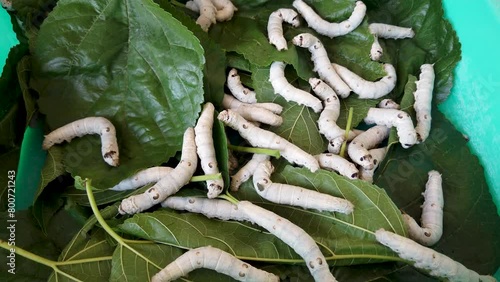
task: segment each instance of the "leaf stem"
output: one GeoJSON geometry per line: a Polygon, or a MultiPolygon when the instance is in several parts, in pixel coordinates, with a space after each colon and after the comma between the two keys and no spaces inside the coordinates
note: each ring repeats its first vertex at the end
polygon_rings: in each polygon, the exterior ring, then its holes
{"type": "Polygon", "coordinates": [[[345,156],[345,152],[347,144],[347,142],[350,130],[351,130],[353,115],[353,107],[350,107],[349,110],[346,128],[345,131],[345,139],[341,147],[340,153],[339,155],[344,158],[345,156]]]}
{"type": "Polygon", "coordinates": [[[211,174],[195,176],[191,177],[190,182],[202,182],[210,180],[215,180],[223,178],[221,173],[216,173],[218,174],[211,174]]]}
{"type": "Polygon", "coordinates": [[[236,205],[239,203],[238,199],[237,199],[227,192],[226,194],[220,195],[219,194],[218,198],[224,199],[236,205]]]}
{"type": "Polygon", "coordinates": [[[274,157],[278,160],[280,158],[280,154],[279,150],[278,150],[263,148],[247,147],[232,145],[233,144],[228,144],[228,149],[235,151],[245,152],[248,153],[263,154],[268,155],[274,157]]]}
{"type": "Polygon", "coordinates": [[[65,265],[80,264],[87,263],[104,261],[108,260],[112,260],[112,256],[102,256],[104,257],[99,257],[83,259],[75,260],[63,261],[53,262],[58,266],[65,265]]]}
{"type": "Polygon", "coordinates": [[[185,8],[185,5],[182,3],[175,0],[170,0],[170,3],[174,6],[185,8]]]}
{"type": "Polygon", "coordinates": [[[118,242],[118,244],[122,245],[138,256],[158,269],[161,270],[162,268],[146,258],[141,254],[127,244],[122,237],[119,236],[106,222],[99,211],[92,191],[91,180],[86,178],[85,185],[87,194],[91,208],[98,222],[105,231],[114,239],[118,242]]]}

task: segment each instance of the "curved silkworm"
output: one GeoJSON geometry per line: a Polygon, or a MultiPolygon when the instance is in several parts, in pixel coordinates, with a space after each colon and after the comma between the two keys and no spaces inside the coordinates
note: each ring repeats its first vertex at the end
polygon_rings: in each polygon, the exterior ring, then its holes
{"type": "Polygon", "coordinates": [[[395,69],[391,64],[384,64],[384,68],[387,73],[383,78],[378,81],[374,82],[369,81],[365,80],[353,72],[346,68],[340,65],[336,64],[332,64],[338,74],[347,85],[352,89],[354,93],[358,94],[360,99],[377,99],[386,95],[390,93],[394,88],[396,84],[397,77],[395,69]]]}
{"type": "Polygon", "coordinates": [[[220,249],[209,246],[205,246],[187,251],[172,262],[159,272],[152,277],[152,282],[163,282],[172,281],[177,279],[196,269],[203,268],[211,269],[223,274],[227,275],[238,281],[252,281],[275,282],[279,282],[279,277],[274,274],[258,269],[238,259],[232,255],[220,249]]]}
{"type": "MultiPolygon", "coordinates": [[[[230,0],[211,0],[211,1],[216,8],[217,10],[215,14],[216,21],[222,22],[223,21],[227,21],[231,20],[235,12],[238,10],[230,0]]],[[[193,1],[187,1],[185,5],[186,7],[187,8],[195,12],[199,13],[200,10],[198,5],[193,1]]]]}
{"type": "Polygon", "coordinates": [[[368,151],[369,153],[372,157],[372,159],[374,166],[372,169],[366,169],[362,167],[361,167],[359,171],[360,173],[360,179],[370,183],[373,183],[373,178],[375,170],[376,170],[385,157],[385,156],[387,152],[387,147],[382,147],[384,148],[380,148],[372,149],[368,151]]]}
{"type": "Polygon", "coordinates": [[[236,69],[232,68],[229,73],[227,79],[227,86],[235,98],[242,102],[252,104],[257,102],[256,97],[256,93],[247,88],[243,86],[239,75],[236,69]]]}
{"type": "Polygon", "coordinates": [[[74,138],[89,134],[99,134],[101,137],[101,151],[104,161],[111,166],[119,166],[119,153],[115,128],[111,122],[105,118],[101,117],[89,117],[72,122],[57,129],[45,136],[42,146],[43,150],[47,150],[54,145],[65,141],[69,142],[74,138]]]}
{"type": "Polygon", "coordinates": [[[300,23],[298,19],[298,13],[291,9],[282,8],[270,14],[268,21],[267,29],[269,41],[270,44],[274,45],[279,51],[283,50],[287,50],[287,44],[286,40],[283,35],[283,29],[282,25],[284,21],[290,24],[294,27],[298,27],[300,23]]]}
{"type": "Polygon", "coordinates": [[[365,4],[361,1],[357,1],[350,17],[346,20],[339,23],[332,23],[327,21],[323,19],[309,6],[301,0],[294,0],[293,5],[306,21],[310,27],[320,34],[327,36],[331,38],[348,34],[359,26],[363,20],[365,16],[367,8],[365,4]]]}
{"type": "Polygon", "coordinates": [[[312,172],[319,170],[319,165],[317,161],[314,157],[287,140],[270,131],[259,128],[247,121],[237,113],[231,110],[224,110],[218,114],[218,119],[228,126],[238,131],[242,138],[246,139],[252,146],[279,150],[282,157],[283,157],[291,163],[295,163],[308,168],[312,172]]]}
{"type": "Polygon", "coordinates": [[[352,161],[363,167],[365,169],[374,169],[374,163],[372,155],[367,151],[379,144],[389,136],[390,130],[387,126],[379,125],[372,127],[364,132],[355,137],[348,146],[347,149],[348,154],[352,161]]]}
{"type": "Polygon", "coordinates": [[[195,134],[193,128],[189,128],[184,132],[181,161],[179,163],[170,174],[170,177],[165,177],[161,179],[153,186],[143,193],[138,195],[134,195],[122,200],[119,209],[120,214],[134,214],[150,208],[153,206],[162,202],[169,196],[176,193],[181,188],[188,183],[196,170],[198,159],[196,152],[195,134]]]}
{"type": "Polygon", "coordinates": [[[211,25],[216,23],[216,16],[217,10],[215,6],[212,2],[211,0],[193,0],[194,4],[198,7],[199,12],[199,16],[196,21],[197,24],[201,27],[203,31],[207,32],[209,29],[211,25]]]}
{"type": "Polygon", "coordinates": [[[240,169],[238,172],[231,176],[231,183],[230,187],[231,191],[238,191],[240,185],[251,178],[257,168],[258,165],[262,162],[269,159],[270,157],[269,155],[259,154],[253,154],[252,158],[242,167],[240,169]]]}
{"type": "Polygon", "coordinates": [[[285,76],[285,63],[281,62],[272,62],[270,70],[270,76],[269,80],[273,87],[275,93],[280,95],[287,101],[292,101],[300,105],[304,105],[313,109],[313,111],[317,113],[321,111],[323,107],[321,101],[308,92],[304,91],[293,86],[288,82],[285,76]]]}
{"type": "Polygon", "coordinates": [[[244,118],[249,121],[252,121],[267,124],[273,126],[277,126],[281,125],[283,121],[282,117],[269,110],[264,107],[260,107],[259,103],[250,104],[241,102],[234,98],[230,95],[225,94],[223,98],[222,104],[225,109],[230,109],[237,112],[244,118]]]}
{"type": "Polygon", "coordinates": [[[421,228],[412,217],[406,214],[402,215],[408,230],[410,238],[425,246],[431,246],[437,243],[441,237],[443,232],[443,213],[444,201],[442,187],[442,178],[440,173],[436,171],[430,171],[428,174],[428,180],[426,184],[426,188],[423,194],[425,199],[422,208],[421,222],[422,226],[421,228]]]}
{"type": "Polygon", "coordinates": [[[303,33],[294,37],[292,41],[294,45],[305,48],[308,48],[311,54],[311,59],[314,64],[314,71],[316,71],[322,80],[323,80],[330,86],[331,86],[340,97],[345,98],[349,96],[351,90],[347,84],[342,80],[333,67],[327,54],[326,50],[320,40],[311,34],[307,33],[303,33]]]}
{"type": "Polygon", "coordinates": [[[367,115],[364,120],[366,124],[372,124],[383,125],[389,127],[396,127],[399,140],[403,148],[408,148],[412,146],[417,143],[417,135],[414,127],[413,122],[409,114],[403,111],[394,109],[370,108],[367,115]]]}

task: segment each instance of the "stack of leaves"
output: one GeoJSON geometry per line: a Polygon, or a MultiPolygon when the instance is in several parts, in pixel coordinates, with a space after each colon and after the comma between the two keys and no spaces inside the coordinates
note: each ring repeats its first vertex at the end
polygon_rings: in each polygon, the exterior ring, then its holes
{"type": "MultiPolygon", "coordinates": [[[[284,106],[282,126],[269,128],[311,154],[324,153],[328,144],[317,128],[318,114],[303,106],[287,102],[275,94],[269,80],[269,67],[274,60],[289,63],[286,72],[288,81],[305,90],[310,90],[307,81],[314,74],[308,51],[289,44],[288,50],[279,52],[267,41],[266,27],[269,14],[279,8],[292,8],[292,1],[232,1],[239,8],[232,20],[213,25],[207,34],[195,24],[197,15],[176,1],[158,0],[59,0],[53,10],[53,1],[24,0],[14,2],[18,17],[24,22],[24,30],[16,28],[21,44],[12,50],[0,81],[1,106],[0,111],[0,177],[2,210],[6,210],[7,171],[17,167],[22,131],[35,112],[45,116],[47,131],[83,117],[104,116],[115,124],[120,148],[120,166],[112,169],[101,160],[99,136],[87,136],[49,150],[36,199],[31,210],[17,214],[33,230],[31,238],[18,237],[17,245],[32,253],[18,252],[17,278],[24,274],[28,280],[73,281],[145,281],[188,249],[209,245],[219,248],[283,278],[307,281],[312,279],[299,256],[276,237],[250,224],[209,219],[200,215],[159,208],[130,217],[117,215],[117,202],[132,194],[146,190],[118,192],[105,190],[142,169],[177,162],[184,129],[195,124],[203,102],[211,102],[220,110],[227,70],[238,68],[243,83],[254,89],[259,102],[274,102],[284,106]],[[95,195],[89,198],[81,184],[84,178],[91,178],[95,195]],[[50,267],[52,271],[24,271],[33,267],[34,262],[20,257],[24,255],[30,259],[50,267]],[[59,236],[63,227],[65,236],[59,236]]],[[[274,204],[260,198],[248,180],[233,197],[258,204],[292,221],[310,234],[321,248],[339,281],[429,281],[433,279],[402,262],[396,254],[376,242],[373,232],[381,227],[406,236],[401,210],[418,219],[428,170],[442,171],[445,203],[443,237],[434,248],[482,274],[492,274],[500,264],[500,222],[486,184],[483,169],[461,135],[436,108],[445,99],[451,90],[453,70],[460,58],[460,45],[452,26],[444,19],[441,0],[365,0],[369,12],[360,26],[348,35],[332,39],[318,35],[334,62],[345,66],[366,79],[374,81],[385,75],[382,65],[369,59],[373,37],[368,30],[368,23],[377,22],[412,27],[417,34],[410,40],[380,40],[385,52],[381,60],[396,66],[398,81],[396,87],[389,95],[414,117],[411,107],[416,76],[423,63],[435,63],[436,78],[432,130],[427,142],[403,150],[392,134],[388,155],[377,171],[374,185],[358,180],[352,180],[324,170],[313,173],[278,160],[273,180],[300,186],[348,199],[357,207],[352,215],[341,215],[274,204]]],[[[338,22],[350,16],[355,1],[347,0],[306,0],[326,20],[338,22]]],[[[233,144],[243,141],[216,121],[214,134],[218,159],[225,182],[229,183],[227,138],[233,144]]],[[[360,100],[353,95],[341,101],[340,126],[346,127],[348,108],[354,107],[353,126],[360,126],[368,110],[381,100],[360,100]]],[[[189,281],[223,281],[228,278],[207,270],[197,270],[189,274],[189,281]]],[[[284,36],[289,41],[300,32],[312,32],[303,21],[299,28],[284,26],[284,36]]],[[[206,187],[199,183],[191,183],[180,192],[185,195],[200,195],[206,187]]],[[[251,158],[250,154],[237,154],[240,166],[251,158]]],[[[2,230],[0,234],[4,241],[9,234],[2,230]]]]}

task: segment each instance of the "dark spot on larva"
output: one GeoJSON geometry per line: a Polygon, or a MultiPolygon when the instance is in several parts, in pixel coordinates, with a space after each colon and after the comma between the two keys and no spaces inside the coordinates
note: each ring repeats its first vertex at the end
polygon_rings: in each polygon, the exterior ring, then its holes
{"type": "Polygon", "coordinates": [[[118,153],[115,151],[110,151],[106,153],[102,156],[105,158],[112,158],[113,156],[114,155],[118,153]]]}
{"type": "Polygon", "coordinates": [[[244,89],[243,92],[246,96],[247,95],[249,91],[248,89],[244,89]]]}
{"type": "Polygon", "coordinates": [[[310,261],[309,263],[309,267],[312,269],[314,269],[314,265],[313,261],[310,261]]]}
{"type": "Polygon", "coordinates": [[[412,146],[412,144],[404,144],[404,148],[408,148],[412,146]]]}
{"type": "Polygon", "coordinates": [[[239,272],[239,276],[241,277],[245,277],[245,273],[241,272],[239,272]]]}
{"type": "Polygon", "coordinates": [[[196,253],[197,257],[198,256],[201,254],[198,250],[196,253]]]}
{"type": "Polygon", "coordinates": [[[269,180],[267,179],[263,179],[263,182],[266,184],[270,183],[269,182],[269,180]]]}
{"type": "Polygon", "coordinates": [[[192,163],[188,161],[187,163],[187,167],[188,165],[189,167],[193,164],[192,163]]]}
{"type": "Polygon", "coordinates": [[[436,205],[433,203],[432,202],[431,207],[434,207],[436,205]]]}
{"type": "Polygon", "coordinates": [[[192,204],[195,203],[195,199],[190,198],[188,201],[188,203],[192,204]]]}
{"type": "Polygon", "coordinates": [[[437,258],[436,257],[436,255],[434,254],[432,254],[433,259],[437,258]]]}
{"type": "Polygon", "coordinates": [[[209,162],[208,165],[209,168],[213,168],[214,166],[215,165],[211,162],[209,162]]]}
{"type": "Polygon", "coordinates": [[[108,127],[106,127],[106,132],[110,132],[110,128],[108,127]]]}
{"type": "Polygon", "coordinates": [[[352,179],[354,179],[358,178],[358,173],[353,173],[351,176],[352,179]]]}
{"type": "Polygon", "coordinates": [[[418,133],[416,133],[417,140],[420,142],[423,140],[420,134],[418,133]]]}
{"type": "Polygon", "coordinates": [[[424,115],[424,119],[428,119],[428,115],[424,115]]]}
{"type": "Polygon", "coordinates": [[[247,124],[243,124],[242,126],[245,130],[246,128],[247,130],[248,126],[247,124]]]}
{"type": "Polygon", "coordinates": [[[328,103],[332,101],[331,100],[330,97],[326,99],[327,104],[328,103]]]}
{"type": "Polygon", "coordinates": [[[360,144],[360,146],[364,148],[364,144],[360,144]]]}
{"type": "Polygon", "coordinates": [[[133,179],[136,181],[140,180],[139,179],[137,176],[133,179]]]}
{"type": "Polygon", "coordinates": [[[238,75],[235,73],[230,76],[232,77],[236,77],[238,75]]]}
{"type": "Polygon", "coordinates": [[[249,268],[248,264],[242,264],[242,267],[248,269],[249,268]]]}
{"type": "Polygon", "coordinates": [[[258,183],[257,186],[258,190],[262,192],[263,190],[264,192],[265,188],[262,184],[258,183]]]}
{"type": "Polygon", "coordinates": [[[360,161],[363,161],[365,157],[364,156],[360,158],[360,161]]]}
{"type": "Polygon", "coordinates": [[[404,117],[401,113],[396,116],[401,119],[404,117]]]}
{"type": "Polygon", "coordinates": [[[389,76],[386,78],[391,79],[392,79],[392,76],[389,76]]]}
{"type": "Polygon", "coordinates": [[[298,16],[296,16],[292,18],[292,21],[295,21],[296,20],[298,16]]]}
{"type": "Polygon", "coordinates": [[[318,265],[322,265],[323,264],[323,260],[321,258],[317,258],[316,261],[317,259],[318,265]]]}
{"type": "Polygon", "coordinates": [[[377,159],[374,159],[373,162],[375,166],[378,162],[377,159]]]}
{"type": "Polygon", "coordinates": [[[378,53],[381,54],[382,54],[382,51],[381,50],[377,50],[378,53]]]}
{"type": "Polygon", "coordinates": [[[426,237],[430,237],[431,235],[432,234],[428,232],[424,232],[424,234],[426,237]]]}
{"type": "Polygon", "coordinates": [[[275,224],[274,226],[273,224],[272,229],[275,230],[276,228],[275,224]]]}
{"type": "Polygon", "coordinates": [[[316,50],[320,48],[320,47],[315,44],[313,46],[315,50],[316,48],[316,50]]]}

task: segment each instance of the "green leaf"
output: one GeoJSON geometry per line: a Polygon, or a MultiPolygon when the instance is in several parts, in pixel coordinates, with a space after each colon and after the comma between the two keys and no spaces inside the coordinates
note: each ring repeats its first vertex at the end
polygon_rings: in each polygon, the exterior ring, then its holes
{"type": "Polygon", "coordinates": [[[59,197],[59,193],[45,193],[36,200],[33,206],[32,211],[34,217],[41,229],[44,234],[47,234],[47,229],[50,221],[54,216],[64,205],[64,200],[59,197]]]}
{"type": "MultiPolygon", "coordinates": [[[[472,155],[463,137],[434,105],[432,116],[432,127],[429,138],[425,142],[406,150],[400,147],[393,148],[380,168],[381,172],[376,180],[377,185],[385,188],[398,207],[416,219],[420,218],[421,211],[420,206],[423,202],[423,198],[421,194],[424,190],[428,171],[437,169],[443,176],[443,191],[445,203],[444,210],[444,229],[442,238],[433,248],[460,262],[466,266],[482,274],[494,273],[500,264],[500,239],[498,235],[500,231],[500,221],[486,183],[483,170],[476,156],[472,155]],[[473,247],[467,248],[463,247],[464,242],[469,242],[473,247]]],[[[396,274],[392,277],[407,277],[402,273],[396,274]]]]}
{"type": "Polygon", "coordinates": [[[270,67],[261,67],[252,69],[252,78],[258,101],[263,102],[273,102],[283,106],[283,111],[281,115],[283,119],[283,124],[277,127],[271,127],[270,130],[293,143],[310,154],[318,154],[324,152],[327,146],[326,140],[319,132],[317,122],[319,115],[307,107],[299,105],[293,102],[287,102],[280,96],[274,93],[274,89],[269,81],[269,73],[270,67]]]}
{"type": "Polygon", "coordinates": [[[230,182],[229,171],[229,153],[227,136],[226,136],[224,124],[219,120],[217,118],[218,113],[216,110],[214,114],[213,136],[216,155],[219,170],[221,173],[223,178],[225,189],[229,187],[230,182]]]}
{"type": "Polygon", "coordinates": [[[120,153],[120,167],[110,167],[102,160],[99,136],[87,136],[74,140],[69,144],[64,144],[66,169],[73,175],[92,178],[96,186],[110,187],[139,169],[157,165],[167,160],[181,147],[183,133],[188,126],[193,126],[198,116],[203,98],[202,70],[204,65],[203,50],[197,38],[177,20],[150,0],[134,1],[113,0],[95,1],[61,0],[40,29],[33,62],[32,84],[40,94],[39,104],[41,111],[47,115],[47,122],[52,129],[81,118],[91,116],[102,116],[108,118],[116,127],[120,153]]]}
{"type": "Polygon", "coordinates": [[[39,185],[35,200],[36,201],[38,197],[44,190],[47,185],[52,181],[64,174],[65,170],[62,163],[63,159],[63,148],[55,146],[48,150],[44,165],[41,172],[40,184],[39,185]]]}
{"type": "MultiPolygon", "coordinates": [[[[380,260],[397,260],[394,254],[376,242],[372,232],[382,227],[400,234],[405,234],[400,212],[382,189],[361,181],[350,181],[334,173],[322,170],[314,174],[305,169],[293,168],[287,165],[284,170],[273,175],[276,181],[298,185],[332,195],[345,197],[355,205],[355,212],[351,215],[346,215],[322,212],[275,204],[262,200],[249,182],[243,184],[236,196],[241,200],[250,200],[288,219],[306,230],[322,247],[327,258],[334,265],[358,264],[380,260]]],[[[300,262],[299,256],[280,240],[255,226],[238,222],[214,220],[197,214],[173,212],[167,209],[163,209],[150,213],[136,214],[119,226],[120,231],[142,238],[185,248],[191,248],[208,245],[220,248],[244,259],[273,262],[300,262]]]]}
{"type": "Polygon", "coordinates": [[[15,11],[16,9],[16,15],[23,21],[25,26],[29,27],[33,26],[38,28],[43,22],[47,16],[57,4],[58,0],[17,0],[12,2],[12,6],[15,11]]]}
{"type": "Polygon", "coordinates": [[[215,106],[220,106],[222,102],[224,91],[224,86],[226,79],[226,75],[225,71],[226,65],[226,58],[225,53],[217,43],[213,40],[196,24],[194,20],[179,9],[173,6],[166,0],[155,0],[161,7],[171,14],[198,37],[203,48],[206,61],[203,71],[204,94],[205,102],[212,102],[215,106]]]}
{"type": "MultiPolygon", "coordinates": [[[[435,63],[434,69],[436,74],[435,87],[435,95],[438,102],[444,101],[449,94],[452,85],[453,71],[457,63],[461,57],[461,46],[458,40],[456,33],[449,22],[445,19],[442,5],[442,1],[424,0],[370,0],[376,8],[369,11],[368,14],[371,22],[379,22],[403,26],[412,27],[416,34],[414,38],[410,40],[398,40],[393,42],[393,53],[397,53],[400,50],[404,52],[398,56],[397,63],[397,73],[398,77],[405,77],[409,74],[417,75],[419,66],[425,63],[435,63]]],[[[403,81],[398,87],[402,87],[407,81],[403,81]]]]}
{"type": "Polygon", "coordinates": [[[22,93],[25,107],[26,111],[26,121],[28,124],[31,119],[37,108],[36,103],[36,99],[31,91],[33,90],[29,87],[29,83],[31,72],[31,59],[29,56],[25,56],[17,63],[17,76],[22,93]]]}

